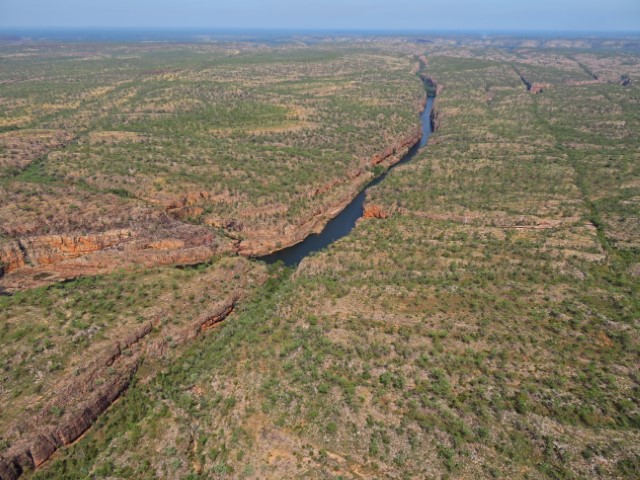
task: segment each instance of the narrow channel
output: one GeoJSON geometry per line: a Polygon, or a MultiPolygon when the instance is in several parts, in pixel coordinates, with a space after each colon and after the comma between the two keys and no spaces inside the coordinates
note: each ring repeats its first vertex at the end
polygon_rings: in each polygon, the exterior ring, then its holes
{"type": "Polygon", "coordinates": [[[432,131],[431,113],[433,105],[434,97],[429,95],[424,111],[419,115],[422,126],[422,136],[419,142],[415,145],[403,156],[401,160],[389,168],[386,172],[372,180],[337,216],[330,220],[319,234],[312,234],[300,243],[265,256],[257,258],[269,264],[281,261],[287,266],[297,266],[303,258],[312,253],[322,249],[350,233],[355,226],[357,221],[363,214],[363,207],[367,190],[381,182],[392,169],[413,159],[421,148],[425,146],[432,131]]]}

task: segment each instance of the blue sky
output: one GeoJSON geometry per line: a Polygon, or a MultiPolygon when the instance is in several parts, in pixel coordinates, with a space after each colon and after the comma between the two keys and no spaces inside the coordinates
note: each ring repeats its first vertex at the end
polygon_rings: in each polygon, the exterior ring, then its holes
{"type": "Polygon", "coordinates": [[[507,0],[227,0],[0,0],[0,27],[73,27],[204,28],[211,27],[259,29],[356,29],[417,30],[549,30],[598,31],[640,31],[640,0],[539,0],[535,1],[507,0]]]}

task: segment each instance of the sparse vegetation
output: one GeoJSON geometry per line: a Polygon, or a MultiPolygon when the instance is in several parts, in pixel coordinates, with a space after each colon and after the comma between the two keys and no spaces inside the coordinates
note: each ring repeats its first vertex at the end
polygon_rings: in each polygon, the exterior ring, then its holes
{"type": "MultiPolygon", "coordinates": [[[[185,221],[225,228],[232,221],[237,229],[278,231],[288,225],[297,225],[351,193],[354,187],[344,180],[367,167],[371,158],[405,136],[416,126],[416,114],[423,89],[411,69],[415,58],[390,54],[378,48],[292,48],[268,49],[247,43],[234,46],[176,45],[161,49],[140,45],[91,46],[79,44],[64,50],[44,44],[25,53],[19,48],[4,59],[4,74],[0,74],[4,122],[18,129],[4,134],[0,144],[12,149],[0,151],[0,177],[5,193],[0,208],[3,232],[16,237],[26,219],[33,223],[32,233],[46,233],[48,211],[32,198],[55,198],[61,215],[88,190],[108,207],[113,193],[136,206],[159,205],[185,221]]],[[[84,218],[86,212],[75,212],[72,218],[84,218]]],[[[116,216],[110,223],[123,223],[116,216]]]]}
{"type": "MultiPolygon", "coordinates": [[[[49,184],[31,166],[6,182],[27,175],[28,184],[48,189],[63,179],[74,182],[96,171],[81,189],[123,188],[122,201],[151,200],[189,185],[220,192],[220,182],[236,175],[233,191],[248,204],[287,204],[286,216],[312,207],[301,186],[332,181],[415,121],[416,81],[409,71],[415,56],[425,54],[428,74],[439,88],[434,119],[438,129],[423,152],[369,191],[368,200],[387,212],[387,219],[362,219],[351,234],[292,269],[223,257],[199,268],[137,270],[33,290],[0,299],[0,339],[3,385],[0,421],[6,422],[40,395],[39,386],[74,368],[93,342],[109,341],[164,306],[167,322],[180,325],[251,275],[247,294],[224,324],[169,355],[146,363],[127,392],[82,439],[68,448],[30,478],[531,478],[636,478],[640,459],[640,249],[640,137],[640,58],[629,53],[552,49],[433,45],[388,39],[363,48],[340,46],[209,56],[195,48],[188,55],[154,52],[141,54],[146,63],[170,63],[181,69],[121,88],[123,109],[96,120],[104,136],[87,134],[44,165],[49,184]],[[316,140],[305,130],[285,130],[300,120],[287,117],[297,101],[314,110],[316,140]],[[206,99],[211,94],[224,108],[183,106],[185,99],[206,99]],[[123,185],[113,179],[126,177],[129,158],[136,166],[136,182],[123,185]],[[546,87],[537,95],[526,89],[520,76],[546,87]],[[194,157],[170,163],[188,145],[194,157]],[[210,120],[219,129],[215,136],[202,125],[210,120]],[[146,187],[156,178],[167,178],[158,189],[146,187]],[[171,104],[171,122],[159,113],[171,104]],[[202,174],[220,168],[219,178],[202,174]]],[[[204,212],[194,222],[229,213],[203,199],[204,212]]],[[[15,440],[3,432],[0,443],[15,440]]],[[[121,70],[104,67],[114,77],[121,70]]]]}

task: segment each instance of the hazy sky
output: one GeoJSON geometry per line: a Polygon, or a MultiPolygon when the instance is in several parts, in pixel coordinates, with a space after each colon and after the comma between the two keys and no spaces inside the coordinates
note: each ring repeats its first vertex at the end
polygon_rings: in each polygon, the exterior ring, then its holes
{"type": "Polygon", "coordinates": [[[432,0],[134,0],[0,0],[0,27],[145,27],[196,27],[316,29],[465,30],[568,30],[589,31],[640,30],[640,0],[432,0]]]}

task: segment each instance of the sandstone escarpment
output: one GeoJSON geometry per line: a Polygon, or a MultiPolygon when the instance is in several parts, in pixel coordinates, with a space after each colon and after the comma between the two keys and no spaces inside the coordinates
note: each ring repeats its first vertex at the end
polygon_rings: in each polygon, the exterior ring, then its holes
{"type": "MultiPolygon", "coordinates": [[[[318,194],[323,193],[335,188],[342,187],[348,192],[335,203],[317,208],[313,214],[296,225],[285,226],[279,230],[244,231],[245,238],[241,240],[238,246],[238,254],[248,257],[256,257],[266,255],[299,243],[311,234],[318,233],[323,229],[327,222],[336,216],[349,204],[367,182],[374,178],[371,168],[379,165],[388,168],[399,162],[409,149],[418,143],[422,136],[422,129],[417,125],[411,133],[397,142],[387,147],[381,152],[373,156],[369,161],[367,167],[356,170],[342,180],[333,181],[321,187],[314,192],[318,194]]],[[[421,101],[419,108],[423,112],[426,105],[426,95],[421,101]]]]}
{"type": "Polygon", "coordinates": [[[72,236],[66,235],[46,235],[26,238],[7,243],[4,248],[0,248],[0,257],[6,266],[6,274],[26,266],[36,266],[49,265],[112,247],[126,241],[132,237],[133,232],[129,230],[116,230],[101,234],[72,236]]]}
{"type": "Polygon", "coordinates": [[[55,395],[48,399],[35,417],[17,420],[10,430],[18,432],[19,438],[10,448],[0,454],[0,480],[15,480],[24,472],[39,467],[59,448],[71,444],[87,431],[99,416],[107,409],[126,391],[144,358],[153,358],[165,356],[171,351],[166,338],[170,338],[174,347],[192,340],[204,331],[220,323],[230,315],[245,292],[239,288],[187,325],[173,327],[163,322],[165,314],[161,313],[118,341],[104,349],[97,359],[89,363],[81,374],[70,373],[56,389],[55,395]],[[65,412],[57,417],[56,412],[65,412]]]}
{"type": "MultiPolygon", "coordinates": [[[[229,194],[214,195],[208,192],[191,192],[167,201],[163,206],[167,213],[152,211],[136,214],[134,222],[124,222],[121,228],[106,229],[99,226],[95,232],[88,223],[75,220],[65,221],[60,233],[37,234],[44,228],[35,223],[27,228],[17,224],[5,227],[10,237],[0,248],[0,287],[13,291],[86,275],[108,273],[118,268],[136,265],[149,266],[202,263],[217,253],[237,253],[250,257],[264,255],[299,242],[311,234],[320,232],[326,223],[346,207],[365,184],[373,178],[372,167],[380,166],[388,168],[398,162],[408,150],[420,140],[422,132],[418,125],[410,133],[371,158],[361,167],[352,169],[344,178],[332,180],[310,192],[312,198],[335,192],[329,202],[318,206],[312,214],[295,224],[272,228],[258,229],[245,222],[230,220],[214,226],[224,228],[231,237],[240,232],[244,238],[235,244],[229,239],[215,236],[209,228],[185,223],[184,219],[199,214],[199,203],[231,201],[229,194]]],[[[426,102],[425,96],[418,107],[424,110],[426,102]]],[[[47,231],[56,226],[46,226],[47,231]]],[[[114,224],[123,223],[114,219],[114,224]]]]}
{"type": "MultiPolygon", "coordinates": [[[[388,168],[398,162],[407,151],[420,140],[422,132],[417,125],[411,133],[372,157],[366,164],[352,170],[342,179],[334,179],[310,192],[311,198],[334,193],[330,203],[318,206],[313,213],[296,224],[264,229],[253,228],[246,222],[231,220],[215,226],[223,228],[232,236],[240,232],[244,238],[236,244],[227,239],[215,236],[209,228],[184,223],[183,219],[200,214],[198,204],[215,201],[230,201],[229,194],[215,195],[208,192],[192,192],[169,200],[163,205],[167,214],[155,212],[141,215],[135,224],[129,223],[120,228],[108,229],[100,228],[94,233],[88,225],[82,231],[72,222],[59,234],[37,234],[38,228],[34,226],[20,233],[17,224],[10,239],[0,246],[0,263],[3,267],[0,277],[0,287],[13,291],[86,275],[108,273],[117,268],[139,265],[147,267],[174,264],[194,264],[204,262],[217,253],[237,253],[250,257],[264,255],[299,242],[311,234],[320,232],[327,222],[345,208],[364,185],[373,178],[372,167],[379,166],[388,168]]],[[[421,100],[419,108],[424,110],[426,97],[421,100]]]]}
{"type": "MultiPolygon", "coordinates": [[[[134,377],[143,382],[152,377],[158,369],[182,352],[181,347],[187,345],[197,337],[226,319],[251,288],[266,281],[266,270],[261,266],[238,257],[227,257],[217,261],[194,276],[181,270],[168,269],[147,280],[145,285],[158,286],[170,278],[183,280],[179,285],[171,285],[171,290],[163,289],[155,291],[158,296],[141,310],[137,310],[137,318],[124,318],[110,326],[93,324],[81,333],[92,342],[58,364],[60,373],[39,374],[37,370],[28,372],[36,378],[40,388],[20,398],[19,404],[12,404],[6,396],[0,398],[0,408],[6,408],[9,414],[0,419],[1,438],[11,444],[4,452],[0,451],[0,480],[15,479],[23,472],[40,466],[59,448],[77,440],[114,401],[126,391],[134,377]],[[194,297],[209,301],[192,302],[194,297]],[[143,373],[138,369],[144,363],[143,373]]],[[[64,295],[53,301],[57,313],[66,308],[67,300],[64,295]]],[[[111,285],[110,278],[94,287],[98,295],[111,285]]],[[[47,318],[34,321],[34,328],[50,323],[47,318]]],[[[113,311],[125,315],[127,300],[123,311],[117,306],[113,311]]],[[[58,343],[62,340],[54,335],[52,342],[58,343]]],[[[147,278],[146,274],[140,273],[140,280],[147,278]]]]}
{"type": "Polygon", "coordinates": [[[18,242],[8,242],[5,244],[0,246],[0,277],[6,274],[25,266],[25,256],[18,242]]]}
{"type": "Polygon", "coordinates": [[[26,420],[17,427],[23,433],[21,439],[0,455],[0,479],[5,480],[15,480],[24,472],[38,467],[43,463],[60,447],[71,443],[83,434],[93,423],[128,387],[139,365],[140,357],[136,355],[119,362],[121,347],[117,345],[118,354],[107,353],[102,360],[93,362],[87,373],[68,381],[60,388],[57,396],[50,400],[35,418],[26,420]],[[66,412],[57,420],[52,412],[66,412]],[[107,377],[107,368],[111,369],[107,377]],[[100,382],[98,387],[93,387],[100,382]]]}
{"type": "Polygon", "coordinates": [[[232,251],[233,246],[226,240],[216,235],[206,227],[187,224],[162,215],[139,225],[93,233],[75,232],[29,236],[7,241],[0,247],[0,262],[3,266],[4,275],[0,275],[0,285],[10,292],[79,276],[108,273],[115,269],[138,265],[145,267],[175,264],[196,264],[207,260],[217,253],[232,251]]]}
{"type": "Polygon", "coordinates": [[[516,69],[514,69],[516,73],[528,91],[532,94],[537,94],[541,93],[546,89],[547,89],[553,86],[549,83],[537,82],[533,82],[528,79],[521,73],[516,69]]]}

